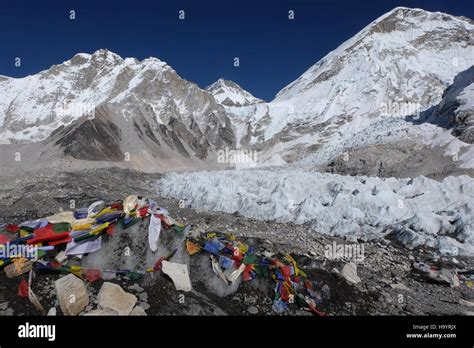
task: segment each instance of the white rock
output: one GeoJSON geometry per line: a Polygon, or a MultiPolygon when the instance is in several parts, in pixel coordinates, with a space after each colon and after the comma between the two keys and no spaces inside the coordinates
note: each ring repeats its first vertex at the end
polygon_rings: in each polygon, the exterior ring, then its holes
{"type": "Polygon", "coordinates": [[[84,314],[84,316],[112,316],[117,315],[117,312],[110,310],[100,309],[96,309],[84,314]]]}
{"type": "Polygon", "coordinates": [[[12,263],[8,265],[4,268],[5,275],[9,278],[13,278],[30,271],[32,268],[32,263],[31,261],[27,261],[23,263],[12,263]]]}
{"type": "Polygon", "coordinates": [[[54,307],[53,307],[48,311],[47,316],[56,316],[57,312],[56,308],[54,307]]]}
{"type": "Polygon", "coordinates": [[[253,306],[251,306],[247,308],[247,311],[251,314],[255,315],[258,314],[259,311],[257,307],[253,306]]]}
{"type": "Polygon", "coordinates": [[[104,282],[99,292],[98,297],[98,303],[99,307],[106,310],[110,310],[114,311],[119,315],[129,315],[133,309],[138,299],[133,295],[124,291],[119,285],[108,282],[104,282]]]}
{"type": "Polygon", "coordinates": [[[47,219],[49,223],[60,223],[67,222],[71,224],[74,224],[76,220],[72,211],[67,211],[63,212],[60,212],[54,215],[45,218],[47,219]]]}
{"type": "Polygon", "coordinates": [[[145,302],[148,300],[148,294],[145,292],[141,292],[143,293],[138,294],[138,296],[140,300],[140,301],[145,302]]]}
{"type": "Polygon", "coordinates": [[[162,269],[163,273],[167,274],[172,280],[175,286],[176,290],[181,291],[191,291],[192,288],[187,266],[186,264],[174,263],[175,262],[162,261],[162,269]]]}
{"type": "Polygon", "coordinates": [[[464,299],[460,299],[459,302],[462,305],[470,307],[474,307],[474,302],[465,300],[464,299]]]}
{"type": "Polygon", "coordinates": [[[61,309],[64,315],[76,315],[80,313],[89,303],[89,299],[87,291],[85,286],[82,280],[72,274],[70,274],[55,281],[55,288],[59,303],[61,309]]]}
{"type": "Polygon", "coordinates": [[[354,262],[350,262],[345,265],[342,270],[342,276],[347,280],[355,284],[362,282],[360,278],[357,274],[357,266],[354,262]]]}
{"type": "Polygon", "coordinates": [[[453,287],[459,287],[460,283],[459,279],[457,275],[454,271],[446,269],[441,269],[437,275],[437,276],[439,280],[444,281],[451,285],[453,287]]]}
{"type": "Polygon", "coordinates": [[[135,283],[135,284],[129,286],[128,289],[136,292],[142,292],[145,290],[142,287],[135,283]]]}
{"type": "Polygon", "coordinates": [[[144,309],[140,306],[135,306],[135,307],[130,314],[130,315],[135,316],[145,316],[147,315],[144,309]]]}
{"type": "Polygon", "coordinates": [[[268,258],[271,258],[273,255],[273,253],[269,251],[265,251],[261,254],[264,256],[268,258]]]}
{"type": "Polygon", "coordinates": [[[142,309],[146,311],[147,310],[151,307],[150,306],[148,303],[144,302],[143,303],[139,303],[141,304],[139,305],[142,309]]]}

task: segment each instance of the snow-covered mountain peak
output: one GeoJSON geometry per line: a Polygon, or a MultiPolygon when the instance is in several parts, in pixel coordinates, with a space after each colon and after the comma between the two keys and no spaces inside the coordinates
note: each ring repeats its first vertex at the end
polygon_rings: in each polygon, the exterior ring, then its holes
{"type": "Polygon", "coordinates": [[[150,57],[140,61],[133,57],[129,57],[123,58],[119,55],[106,49],[99,49],[91,54],[87,53],[79,53],[75,55],[70,59],[58,65],[53,65],[53,67],[64,66],[75,66],[83,68],[104,68],[109,71],[118,66],[122,68],[127,67],[137,69],[155,69],[170,68],[166,63],[155,57],[150,57]]]}
{"type": "Polygon", "coordinates": [[[215,100],[219,103],[226,106],[246,106],[262,102],[262,100],[255,97],[236,83],[232,81],[221,78],[206,88],[207,91],[214,96],[215,100]]]}
{"type": "Polygon", "coordinates": [[[314,153],[314,163],[321,163],[353,147],[395,137],[415,128],[403,122],[405,117],[415,115],[437,105],[441,100],[444,90],[453,83],[454,76],[474,65],[474,21],[438,12],[431,12],[418,9],[396,8],[375,20],[312,66],[298,78],[280,91],[272,102],[256,104],[245,118],[249,121],[250,134],[242,137],[241,146],[268,146],[268,159],[280,156],[289,161],[308,156],[308,149],[318,149],[314,153]],[[403,131],[395,131],[394,126],[403,127],[403,131]]]}
{"type": "Polygon", "coordinates": [[[311,67],[298,79],[280,91],[274,99],[282,100],[304,92],[315,86],[320,87],[320,83],[338,75],[343,71],[351,71],[353,80],[357,78],[358,73],[363,73],[364,79],[368,80],[379,71],[391,68],[396,69],[401,69],[401,75],[422,72],[428,75],[435,71],[440,74],[445,85],[451,83],[454,76],[453,71],[458,72],[467,68],[471,65],[472,55],[463,55],[458,49],[472,48],[474,44],[474,21],[442,13],[399,7],[378,18],[311,67]],[[431,53],[437,54],[441,51],[445,51],[444,58],[442,63],[435,59],[428,59],[431,53]],[[410,59],[414,61],[415,65],[407,64],[410,59]],[[442,66],[447,63],[446,67],[442,66]]]}
{"type": "Polygon", "coordinates": [[[93,59],[102,60],[112,63],[113,62],[119,62],[123,61],[123,58],[119,55],[107,49],[100,49],[96,51],[91,55],[92,60],[93,59]]]}
{"type": "Polygon", "coordinates": [[[171,67],[164,62],[159,59],[155,57],[149,57],[140,62],[142,65],[152,69],[167,69],[175,71],[171,68],[171,67]]]}
{"type": "Polygon", "coordinates": [[[203,132],[209,124],[216,123],[215,118],[210,123],[208,118],[212,111],[217,115],[223,112],[223,107],[217,112],[217,105],[212,96],[200,89],[194,84],[184,80],[169,66],[159,59],[150,57],[141,61],[134,58],[124,58],[106,49],[100,49],[91,54],[79,53],[68,60],[36,74],[22,78],[0,78],[0,143],[25,142],[32,142],[44,140],[58,127],[68,125],[101,105],[108,104],[124,104],[121,109],[122,116],[128,121],[144,112],[155,119],[159,123],[166,124],[179,117],[188,126],[199,127],[203,132]],[[127,110],[140,106],[140,110],[127,110]]]}
{"type": "MultiPolygon", "coordinates": [[[[63,63],[34,75],[18,79],[0,77],[0,143],[45,141],[55,129],[79,122],[88,111],[98,109],[111,123],[124,122],[128,138],[137,136],[160,146],[165,143],[185,156],[193,153],[200,158],[206,158],[208,149],[215,150],[221,146],[234,143],[241,147],[256,147],[263,162],[276,159],[277,163],[292,162],[307,158],[311,163],[322,164],[352,148],[390,141],[398,141],[401,136],[420,137],[423,132],[405,119],[438,105],[446,88],[453,83],[454,77],[474,64],[474,21],[436,12],[398,7],[378,18],[316,63],[292,83],[280,91],[272,102],[266,103],[246,91],[236,83],[221,78],[204,90],[180,77],[169,65],[154,57],[140,61],[134,58],[124,58],[105,49],[90,54],[80,53],[63,63]]],[[[471,119],[463,112],[463,125],[470,126],[471,119]]],[[[459,100],[460,106],[469,94],[467,89],[459,100]]],[[[60,142],[66,144],[69,133],[64,133],[60,142]]]]}
{"type": "Polygon", "coordinates": [[[458,27],[465,27],[465,23],[474,24],[472,20],[464,17],[458,17],[440,12],[432,12],[420,9],[402,7],[398,7],[375,20],[370,26],[369,34],[378,33],[388,33],[395,31],[411,30],[415,28],[422,29],[426,31],[431,31],[437,28],[446,30],[450,29],[454,29],[458,27]]]}
{"type": "Polygon", "coordinates": [[[103,64],[112,65],[119,64],[123,63],[124,59],[119,55],[106,49],[99,49],[92,53],[79,53],[75,54],[72,58],[62,63],[61,65],[80,65],[88,63],[98,65],[103,64]]]}

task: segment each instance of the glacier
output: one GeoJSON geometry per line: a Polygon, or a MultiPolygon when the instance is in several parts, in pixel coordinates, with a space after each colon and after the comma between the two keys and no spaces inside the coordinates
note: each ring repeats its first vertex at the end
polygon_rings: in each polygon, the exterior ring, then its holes
{"type": "Polygon", "coordinates": [[[157,191],[164,196],[182,200],[185,204],[197,209],[229,213],[238,213],[249,218],[299,224],[309,223],[311,232],[343,237],[349,240],[370,240],[393,236],[401,244],[411,249],[424,245],[439,250],[442,254],[461,255],[474,255],[474,179],[468,176],[450,176],[440,182],[421,176],[411,179],[383,178],[359,176],[355,177],[316,172],[294,167],[260,169],[203,171],[183,173],[171,172],[155,183],[157,191]]]}

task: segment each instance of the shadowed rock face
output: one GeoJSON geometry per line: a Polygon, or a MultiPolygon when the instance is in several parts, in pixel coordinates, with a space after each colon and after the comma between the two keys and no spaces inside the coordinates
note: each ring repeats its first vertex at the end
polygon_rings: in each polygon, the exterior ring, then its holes
{"type": "Polygon", "coordinates": [[[474,144],[474,65],[468,69],[462,72],[456,76],[452,85],[444,92],[442,100],[435,111],[434,116],[448,123],[453,129],[452,134],[456,136],[462,141],[467,143],[474,144]]]}
{"type": "Polygon", "coordinates": [[[459,73],[454,79],[453,83],[445,89],[439,104],[421,113],[421,117],[408,117],[407,119],[415,124],[430,123],[440,127],[451,131],[451,134],[467,144],[474,144],[474,65],[469,68],[459,73]]]}
{"type": "Polygon", "coordinates": [[[60,138],[54,143],[61,147],[65,155],[81,160],[96,161],[122,161],[124,158],[124,154],[121,149],[120,143],[121,139],[121,131],[118,126],[101,114],[92,119],[86,119],[78,124],[67,127],[56,133],[55,136],[60,138]]]}
{"type": "Polygon", "coordinates": [[[461,115],[460,114],[458,119],[461,123],[461,125],[457,127],[456,128],[456,135],[459,134],[459,139],[467,143],[474,144],[474,128],[473,124],[474,118],[474,113],[471,112],[466,114],[461,115]]]}

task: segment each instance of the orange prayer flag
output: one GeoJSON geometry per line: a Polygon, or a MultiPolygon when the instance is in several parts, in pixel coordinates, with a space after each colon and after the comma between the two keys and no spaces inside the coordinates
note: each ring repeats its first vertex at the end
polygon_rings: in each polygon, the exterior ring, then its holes
{"type": "Polygon", "coordinates": [[[188,253],[188,254],[193,255],[199,252],[201,248],[200,247],[200,246],[193,243],[189,241],[186,241],[186,249],[188,253]]]}

